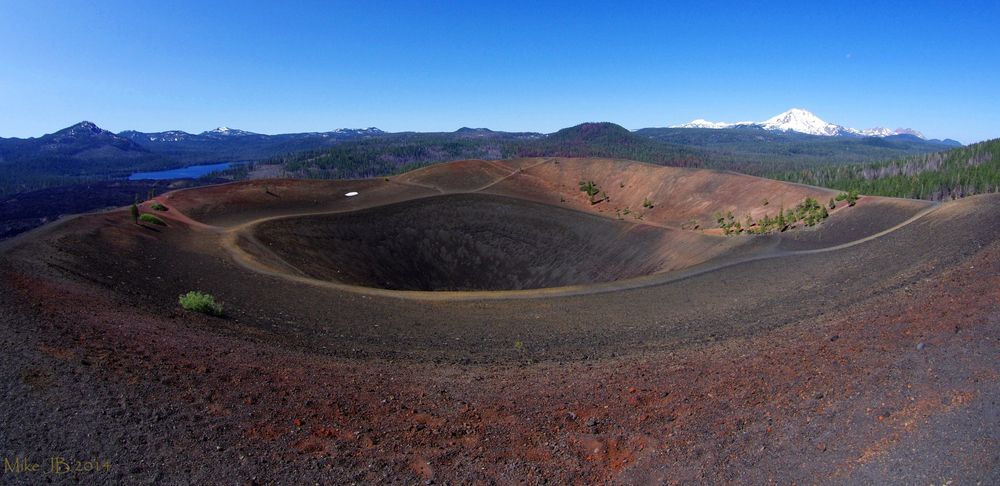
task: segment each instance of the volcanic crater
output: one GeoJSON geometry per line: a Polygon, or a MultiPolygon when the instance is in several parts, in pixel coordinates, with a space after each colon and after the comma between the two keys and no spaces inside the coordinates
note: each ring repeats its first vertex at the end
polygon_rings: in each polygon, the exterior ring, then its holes
{"type": "MultiPolygon", "coordinates": [[[[831,191],[714,172],[657,167],[622,161],[582,161],[574,159],[524,159],[509,161],[460,161],[416,170],[348,198],[335,193],[311,202],[327,208],[315,211],[279,210],[270,217],[248,218],[232,232],[234,253],[253,268],[355,288],[471,296],[468,291],[503,297],[503,292],[548,289],[564,293],[686,269],[723,256],[729,258],[758,250],[760,241],[720,238],[691,229],[712,219],[712,212],[760,204],[756,194],[769,184],[772,212],[808,197],[831,196],[831,191]],[[596,178],[606,189],[596,202],[578,189],[578,182],[596,178]]],[[[290,202],[281,200],[260,209],[267,212],[290,202]]],[[[194,206],[189,213],[197,215],[205,208],[194,206]]],[[[508,295],[531,296],[523,292],[508,295]]]]}
{"type": "Polygon", "coordinates": [[[393,290],[437,291],[442,290],[514,290],[600,283],[645,275],[662,270],[670,260],[658,249],[670,244],[670,230],[502,196],[475,194],[453,194],[402,202],[353,212],[273,219],[254,226],[254,236],[288,264],[312,278],[393,290]]]}
{"type": "Polygon", "coordinates": [[[714,227],[716,211],[759,220],[811,197],[826,203],[838,192],[735,174],[604,159],[537,158],[445,163],[387,178],[337,181],[295,180],[248,181],[176,191],[158,196],[164,226],[134,224],[127,208],[69,218],[4,243],[0,248],[1,372],[7,414],[0,455],[39,451],[105,459],[114,466],[99,482],[264,483],[722,483],[815,482],[817,477],[845,483],[998,483],[1000,377],[996,360],[1000,331],[1000,194],[942,203],[862,196],[855,207],[838,204],[824,223],[779,234],[724,236],[714,227]],[[178,306],[178,295],[194,290],[212,293],[225,306],[223,317],[191,313],[178,306]],[[579,190],[585,180],[601,188],[599,202],[579,190]]]}

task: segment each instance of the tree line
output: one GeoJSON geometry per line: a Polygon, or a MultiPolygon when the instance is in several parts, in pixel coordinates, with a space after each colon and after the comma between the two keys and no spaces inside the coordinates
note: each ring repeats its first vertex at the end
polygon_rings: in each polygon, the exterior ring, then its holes
{"type": "Polygon", "coordinates": [[[953,199],[978,194],[1000,192],[1000,138],[942,152],[913,156],[886,162],[819,167],[785,172],[774,175],[776,179],[874,195],[933,200],[953,199]]]}

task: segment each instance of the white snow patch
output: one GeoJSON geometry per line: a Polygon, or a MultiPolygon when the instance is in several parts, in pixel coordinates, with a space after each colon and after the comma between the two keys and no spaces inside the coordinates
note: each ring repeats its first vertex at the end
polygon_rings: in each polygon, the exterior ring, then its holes
{"type": "Polygon", "coordinates": [[[735,124],[724,122],[713,122],[702,119],[697,119],[688,123],[680,125],[671,126],[671,128],[697,128],[720,129],[732,127],[735,124]]]}
{"type": "Polygon", "coordinates": [[[357,196],[359,193],[355,191],[351,191],[351,192],[344,193],[346,197],[350,197],[357,196]]]}

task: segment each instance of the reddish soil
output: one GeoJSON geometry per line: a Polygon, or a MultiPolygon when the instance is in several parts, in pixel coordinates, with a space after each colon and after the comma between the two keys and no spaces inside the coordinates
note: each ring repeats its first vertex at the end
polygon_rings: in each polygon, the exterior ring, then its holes
{"type": "MultiPolygon", "coordinates": [[[[979,196],[935,206],[889,199],[863,198],[856,208],[839,209],[817,229],[776,236],[727,238],[673,229],[701,241],[723,241],[729,250],[634,284],[563,293],[510,294],[468,292],[431,300],[404,293],[358,291],[272,270],[282,265],[262,249],[255,267],[236,257],[229,242],[261,218],[329,212],[335,214],[471,189],[538,202],[552,194],[529,188],[568,186],[579,174],[515,183],[560,166],[589,165],[596,181],[621,162],[561,160],[492,162],[486,179],[451,188],[442,173],[375,181],[265,181],[202,188],[163,195],[165,227],[133,226],[126,210],[73,218],[10,241],[0,256],[2,331],[0,455],[42,463],[42,472],[3,472],[4,484],[73,483],[237,484],[374,483],[803,483],[998,484],[1000,475],[1000,196],[979,196]],[[192,314],[177,307],[176,295],[195,288],[211,292],[227,305],[224,319],[192,314]],[[108,463],[98,472],[44,473],[51,456],[108,463]]],[[[658,229],[725,204],[751,212],[764,197],[787,206],[809,188],[772,188],[773,182],[716,173],[691,173],[692,180],[739,177],[749,186],[704,196],[703,209],[648,214],[642,223],[658,229]]],[[[664,201],[682,189],[665,180],[647,184],[674,189],[640,196],[664,201]]],[[[474,162],[455,167],[458,178],[482,165],[474,162]]],[[[565,210],[591,211],[587,200],[576,200],[565,210]]]]}

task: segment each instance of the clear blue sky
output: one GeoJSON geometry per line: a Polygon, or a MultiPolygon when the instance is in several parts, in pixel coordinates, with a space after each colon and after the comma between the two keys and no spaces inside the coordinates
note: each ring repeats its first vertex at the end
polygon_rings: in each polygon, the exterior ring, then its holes
{"type": "Polygon", "coordinates": [[[112,131],[180,129],[194,133],[224,125],[268,134],[374,126],[387,130],[450,131],[465,126],[548,132],[586,121],[612,121],[631,129],[681,123],[697,118],[726,121],[761,120],[792,107],[805,107],[828,121],[857,128],[910,126],[932,137],[951,137],[967,143],[1000,136],[1000,8],[997,1],[941,2],[731,2],[651,2],[647,4],[512,2],[270,2],[20,1],[0,0],[0,136],[38,136],[86,119],[112,131]]]}

